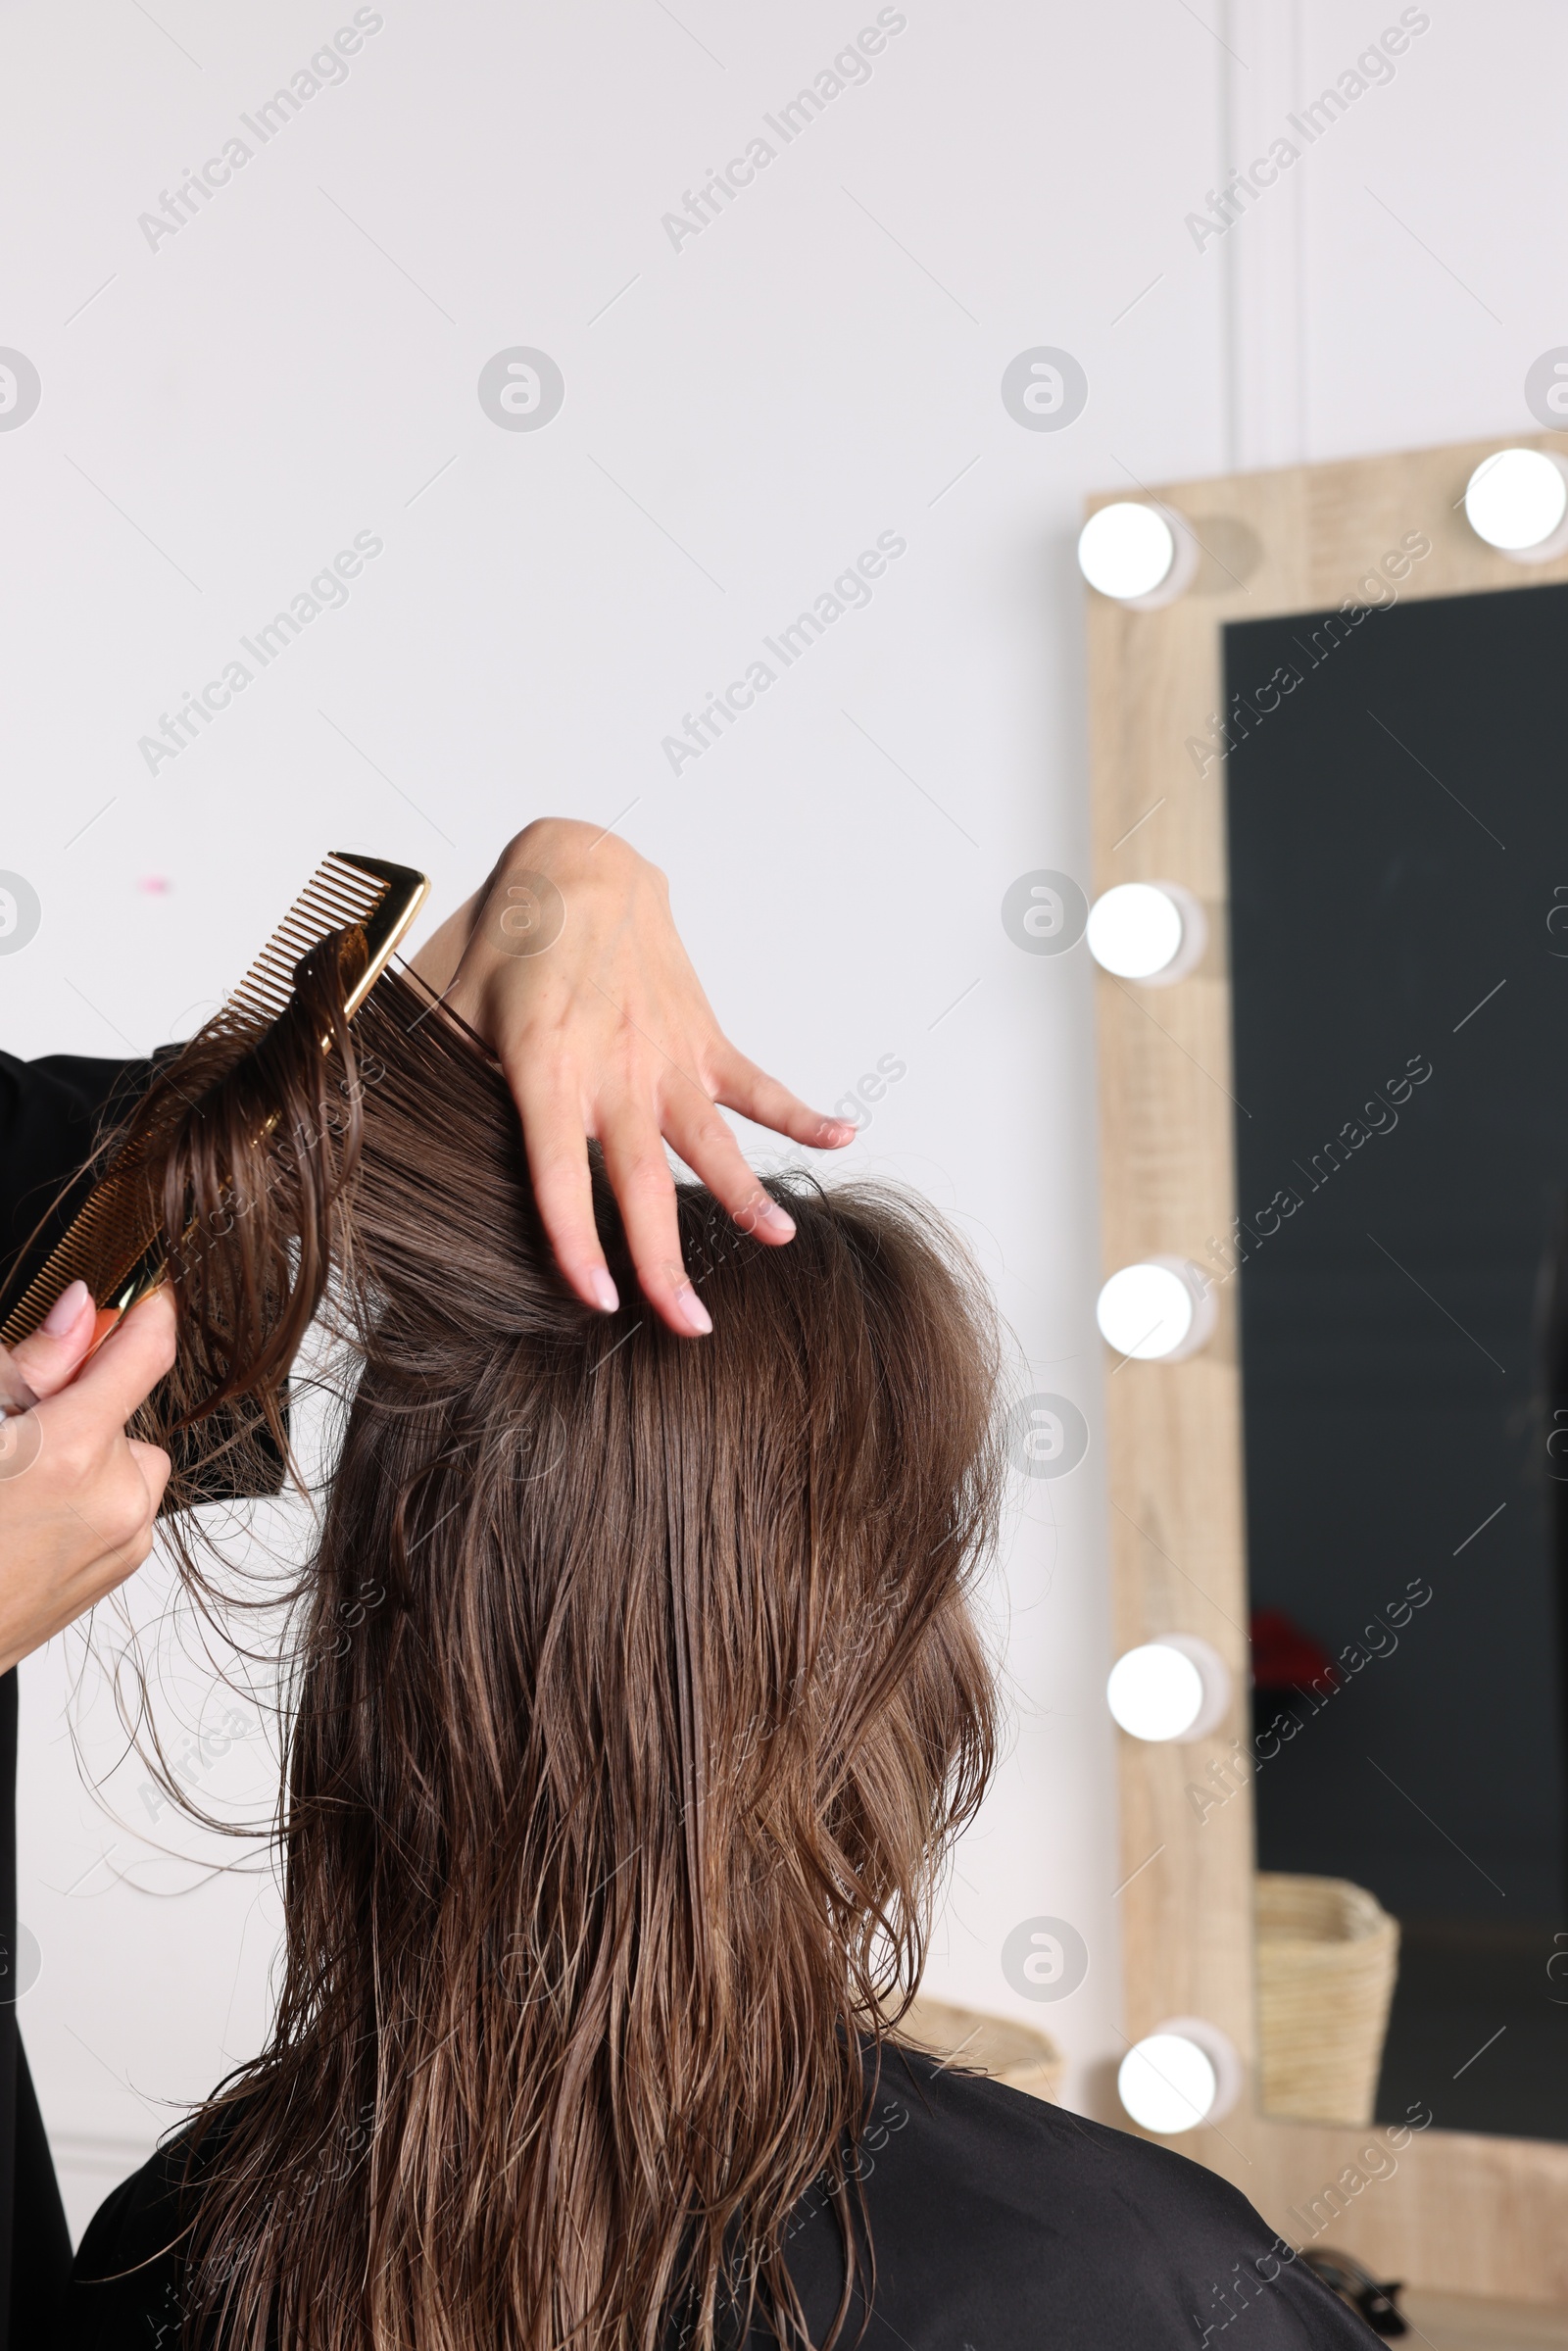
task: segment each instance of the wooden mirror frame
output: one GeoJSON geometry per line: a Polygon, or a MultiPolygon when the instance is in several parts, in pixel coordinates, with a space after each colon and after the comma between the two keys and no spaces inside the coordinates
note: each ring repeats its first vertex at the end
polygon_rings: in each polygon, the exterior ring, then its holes
{"type": "MultiPolygon", "coordinates": [[[[1178,2016],[1201,2017],[1225,2031],[1248,2061],[1248,2089],[1228,2117],[1170,2142],[1232,2180],[1295,2246],[1313,2241],[1353,2252],[1380,2275],[1474,2294],[1568,2303],[1568,2144],[1444,2131],[1440,2084],[1429,2093],[1437,2121],[1393,2148],[1386,2126],[1354,2128],[1265,2118],[1256,2109],[1250,1745],[1241,1395],[1235,1292],[1242,1270],[1219,1286],[1219,1328],[1203,1351],[1176,1364],[1106,1360],[1106,1416],[1114,1653],[1174,1632],[1203,1636],[1225,1656],[1236,1684],[1231,1716],[1212,1737],[1191,1744],[1148,1744],[1120,1734],[1121,1912],[1128,2041],[1178,2016]],[[1385,2147],[1394,2172],[1369,2180],[1358,2153],[1385,2147]]],[[[1184,883],[1208,908],[1210,941],[1198,971],[1169,988],[1150,989],[1096,973],[1104,1271],[1161,1252],[1216,1266],[1235,1215],[1221,627],[1233,620],[1568,581],[1568,557],[1526,566],[1484,545],[1465,520],[1462,498],[1473,467],[1499,448],[1568,449],[1568,436],[1539,434],[1095,496],[1085,512],[1141,493],[1189,517],[1200,551],[1195,583],[1164,609],[1135,611],[1089,592],[1088,646],[1095,892],[1134,879],[1184,883]],[[1432,551],[1392,580],[1383,563],[1415,533],[1432,551]]],[[[1377,628],[1374,610],[1349,625],[1377,628]]]]}

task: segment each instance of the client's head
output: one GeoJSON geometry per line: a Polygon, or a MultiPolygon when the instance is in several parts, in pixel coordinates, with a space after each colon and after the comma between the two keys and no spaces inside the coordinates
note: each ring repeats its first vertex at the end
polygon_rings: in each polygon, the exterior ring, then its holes
{"type": "MultiPolygon", "coordinates": [[[[272,2042],[209,2111],[195,2164],[208,2177],[192,2239],[199,2303],[231,2343],[510,2345],[655,2351],[670,2323],[707,2342],[759,2293],[786,2334],[797,2317],[781,2260],[784,2219],[820,2176],[853,2241],[853,2140],[866,2098],[866,2044],[918,1980],[932,1884],[949,1838],[977,1803],[992,1754],[992,1687],[964,1595],[996,1509],[995,1330],[979,1277],[932,1210],[886,1188],[779,1183],[798,1237],[781,1249],[739,1236],[699,1187],[678,1194],[685,1261],[714,1321],[711,1339],[679,1341],[640,1304],[612,1197],[596,1178],[596,1211],[626,1306],[608,1319],[580,1306],[550,1265],[505,1082],[480,1051],[401,982],[384,979],[354,1028],[353,1136],[293,1116],[296,1156],[320,1150],[332,1167],[305,1190],[329,1203],[338,1314],[363,1361],[326,1497],[300,1628],[282,1832],[287,1949],[272,2042]]],[[[226,1161],[225,1200],[243,1219],[257,1162],[243,1151],[226,1161]]]]}

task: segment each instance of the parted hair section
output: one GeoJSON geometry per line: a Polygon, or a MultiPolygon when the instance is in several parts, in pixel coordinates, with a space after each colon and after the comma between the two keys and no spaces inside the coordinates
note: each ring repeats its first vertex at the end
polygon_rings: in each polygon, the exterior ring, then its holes
{"type": "MultiPolygon", "coordinates": [[[[798,1233],[782,1249],[739,1234],[699,1186],[677,1187],[682,1249],[715,1328],[700,1343],[673,1338],[640,1301],[612,1197],[596,1169],[595,1206],[624,1305],[609,1318],[581,1307],[555,1271],[532,1200],[515,1112],[499,1069],[411,983],[387,976],[337,1043],[347,1127],[286,1115],[307,1165],[262,1208],[244,1191],[264,1180],[248,1149],[218,1150],[236,1225],[304,1202],[318,1229],[310,1248],[266,1242],[273,1293],[327,1263],[326,1300],[359,1364],[298,1614],[279,1839],[286,1928],[276,2018],[268,2046],[198,2116],[191,2138],[190,2339],[229,2348],[649,2351],[733,2342],[759,2315],[787,2342],[807,2339],[782,2251],[790,2213],[815,2184],[835,2206],[847,2259],[835,2338],[872,2266],[854,2161],[882,2033],[917,1983],[945,1851],[981,1797],[994,1752],[993,1684],[967,1595],[996,1532],[998,1335],[985,1289],[961,1243],[926,1204],[890,1187],[772,1183],[798,1233]]],[[[247,1394],[244,1364],[227,1365],[228,1396],[247,1394]]]]}

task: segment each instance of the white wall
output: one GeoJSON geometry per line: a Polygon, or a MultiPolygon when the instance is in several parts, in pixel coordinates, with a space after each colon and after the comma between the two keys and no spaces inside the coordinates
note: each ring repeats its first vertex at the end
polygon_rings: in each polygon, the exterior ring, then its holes
{"type": "MultiPolygon", "coordinates": [[[[24,954],[0,959],[0,1037],[17,1052],[146,1050],[221,994],[323,851],[358,844],[426,866],[450,906],[529,814],[557,809],[612,821],[670,873],[678,915],[723,1019],[754,1054],[828,1104],[886,1054],[907,1062],[854,1154],[927,1189],[972,1235],[1040,1388],[1066,1395],[1101,1428],[1091,1000],[1085,956],[1020,954],[999,916],[1008,883],[1039,866],[1088,877],[1080,599],[1071,543],[1086,490],[1525,426],[1524,369],[1568,331],[1559,304],[1564,21],[1544,0],[1432,0],[1430,28],[1234,229],[1198,250],[1184,217],[1395,20],[1372,0],[1145,0],[1101,12],[1002,0],[909,0],[873,70],[786,147],[762,122],[877,17],[870,0],[806,0],[776,21],[726,0],[385,2],[351,68],[264,146],[240,123],[353,16],[346,0],[279,0],[263,15],[182,0],[33,2],[0,26],[0,206],[11,227],[1,337],[40,370],[38,413],[0,442],[8,781],[2,864],[36,886],[43,925],[24,954]],[[850,612],[706,755],[672,774],[661,741],[885,530],[907,541],[866,609],[850,612]],[[324,613],[192,744],[151,774],[137,743],[361,531],[384,542],[341,610],[324,613]],[[1064,346],[1088,371],[1089,406],[1064,431],[1022,430],[998,395],[1006,362],[1035,345],[1064,346]],[[501,431],[475,396],[481,366],[507,346],[542,347],[564,372],[565,405],[543,431],[501,431]],[[779,153],[720,218],[674,249],[661,217],[760,132],[779,153]],[[237,131],[255,152],[205,210],[151,250],[138,217],[237,131]]],[[[23,2023],[77,2226],[181,2099],[199,2094],[262,2033],[276,1902],[256,1877],[211,1877],[149,1846],[199,1847],[146,1813],[134,1765],[115,1783],[120,1827],[82,1790],[63,1720],[74,1656],[65,1642],[24,1669],[21,1908],[42,1954],[23,2023]]],[[[1091,2102],[1119,2050],[1113,1790],[1100,1455],[1024,1493],[1005,1573],[1014,1738],[987,1815],[963,1850],[932,1968],[932,1988],[1048,2023],[1072,2056],[1071,2096],[1091,2102]],[[1007,1930],[1040,1913],[1077,1925],[1092,1965],[1070,1999],[1031,2007],[1001,1974],[1007,1930]]],[[[256,1739],[210,1765],[205,1786],[239,1800],[268,1783],[256,1739]]],[[[89,1671],[81,1701],[93,1762],[113,1758],[105,1695],[89,1671]]]]}

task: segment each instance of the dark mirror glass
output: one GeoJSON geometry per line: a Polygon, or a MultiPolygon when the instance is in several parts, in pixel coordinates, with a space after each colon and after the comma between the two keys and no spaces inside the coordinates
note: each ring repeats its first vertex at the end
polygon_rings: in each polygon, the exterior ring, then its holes
{"type": "Polygon", "coordinates": [[[1253,1690],[1264,2104],[1270,2111],[1397,2123],[1423,2101],[1441,2128],[1568,2137],[1568,1746],[1564,1735],[1568,1602],[1568,587],[1521,590],[1238,624],[1225,631],[1228,709],[1235,714],[1227,778],[1239,1227],[1210,1246],[1239,1281],[1253,1690]]]}

